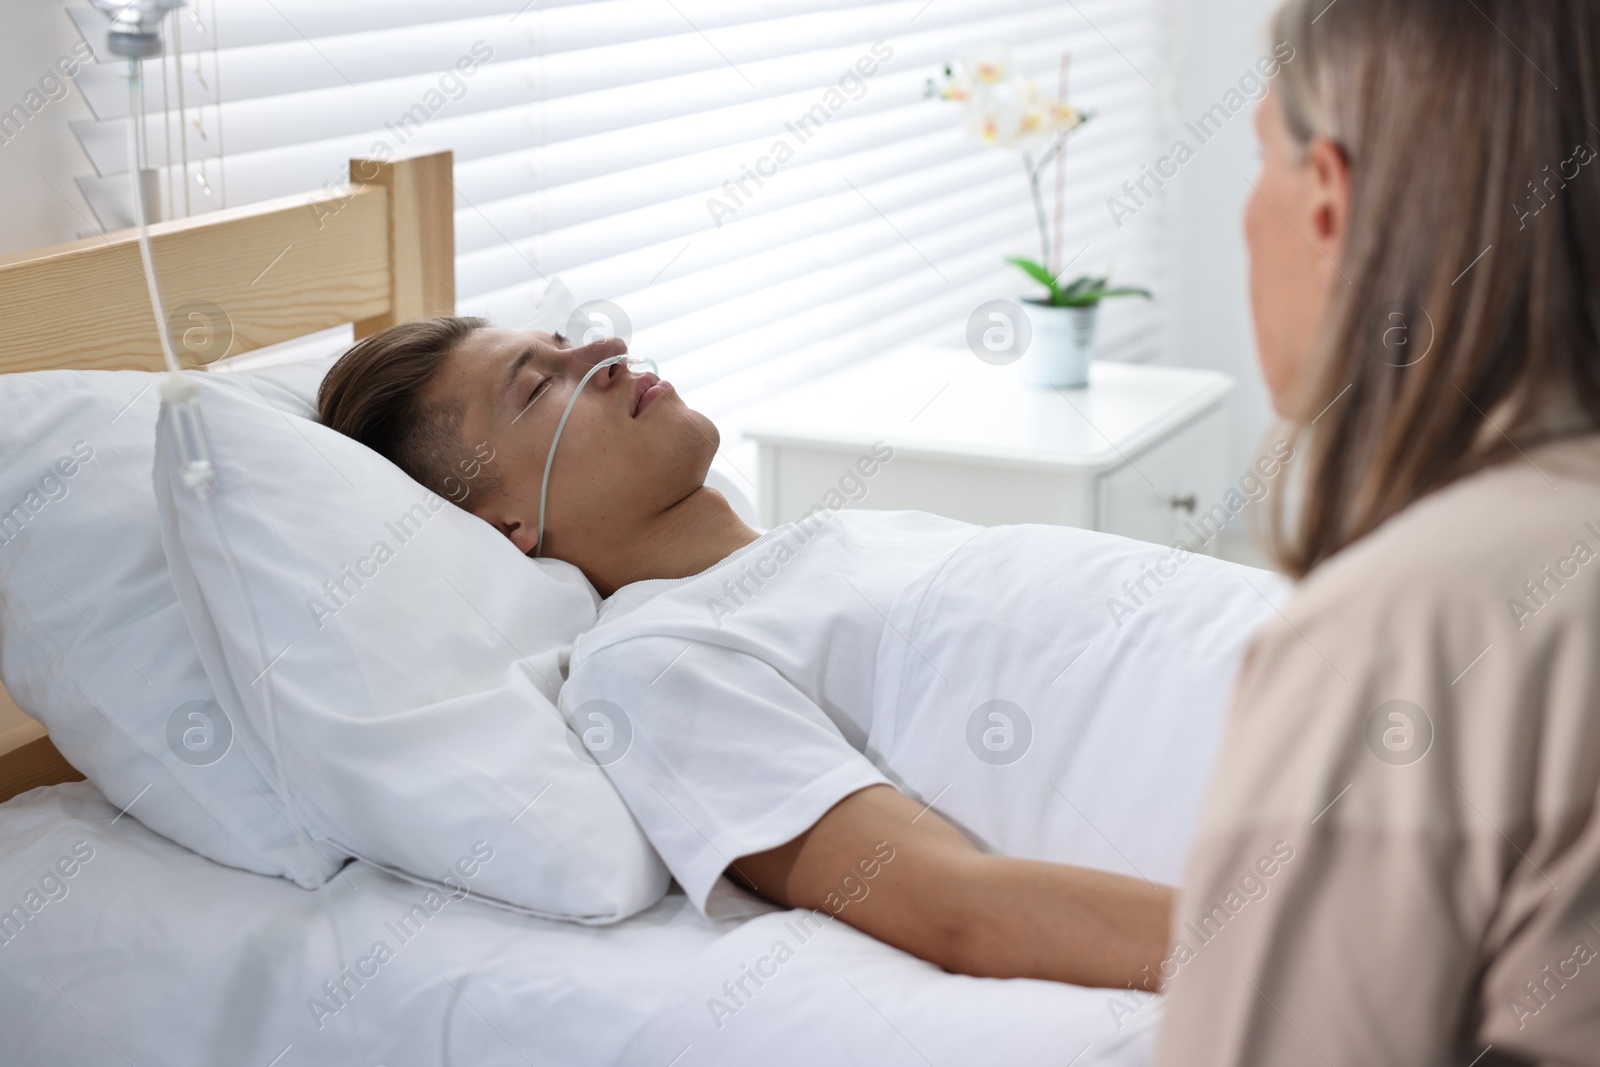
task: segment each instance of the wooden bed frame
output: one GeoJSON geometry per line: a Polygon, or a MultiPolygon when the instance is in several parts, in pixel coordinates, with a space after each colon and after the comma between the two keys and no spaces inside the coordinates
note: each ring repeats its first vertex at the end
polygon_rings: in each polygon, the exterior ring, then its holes
{"type": "MultiPolygon", "coordinates": [[[[210,362],[352,322],[358,339],[408,319],[455,312],[452,153],[444,151],[391,160],[351,159],[349,187],[294,196],[151,226],[152,254],[169,317],[185,316],[187,308],[221,309],[232,335],[227,351],[213,353],[210,362]]],[[[155,372],[165,368],[133,230],[128,230],[0,259],[0,373],[58,369],[131,369],[155,372]]],[[[38,786],[83,779],[55,748],[41,723],[12,712],[9,721],[0,715],[0,802],[38,786]]],[[[0,706],[12,703],[0,688],[0,706]]]]}

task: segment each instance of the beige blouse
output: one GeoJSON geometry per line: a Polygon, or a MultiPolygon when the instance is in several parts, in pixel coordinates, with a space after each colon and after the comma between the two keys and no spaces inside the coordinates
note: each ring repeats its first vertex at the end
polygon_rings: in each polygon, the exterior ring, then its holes
{"type": "Polygon", "coordinates": [[[1314,571],[1247,653],[1175,918],[1171,953],[1161,966],[1169,994],[1158,1060],[1165,1067],[1219,1064],[1397,1067],[1600,1064],[1600,585],[1600,436],[1546,446],[1431,495],[1314,571]]]}

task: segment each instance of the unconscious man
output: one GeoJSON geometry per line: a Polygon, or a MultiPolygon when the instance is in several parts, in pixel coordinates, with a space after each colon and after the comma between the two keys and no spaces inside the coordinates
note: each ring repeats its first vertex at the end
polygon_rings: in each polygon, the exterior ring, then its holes
{"type": "MultiPolygon", "coordinates": [[[[561,706],[620,708],[632,733],[625,759],[600,762],[692,903],[712,917],[729,914],[751,893],[782,906],[828,910],[860,930],[955,973],[1149,989],[1168,946],[1172,890],[1144,878],[990,851],[939,812],[939,796],[907,796],[885,747],[907,693],[926,683],[934,705],[943,682],[1001,670],[995,689],[1032,684],[1041,693],[1098,639],[1117,656],[1123,622],[1075,571],[1074,547],[1092,539],[1149,549],[1108,535],[1054,527],[982,527],[918,512],[825,509],[762,534],[705,481],[720,441],[716,427],[609,338],[575,348],[558,335],[493,328],[478,318],[437,318],[402,324],[358,343],[330,372],[318,397],[321,421],[384,454],[419,482],[495,526],[526,555],[561,559],[578,567],[605,599],[598,624],[575,643],[561,706]],[[1010,629],[1000,649],[1034,649],[1003,667],[963,660],[1010,629]],[[871,864],[872,892],[841,908],[841,875],[871,864]]],[[[1215,646],[1217,663],[1242,648],[1267,603],[1247,582],[1218,589],[1168,626],[1173,656],[1215,646]]],[[[894,454],[888,441],[859,459],[856,477],[867,477],[894,454]]],[[[948,730],[960,738],[973,708],[951,705],[948,730]]],[[[1200,557],[1188,573],[1229,566],[1200,557]]]]}

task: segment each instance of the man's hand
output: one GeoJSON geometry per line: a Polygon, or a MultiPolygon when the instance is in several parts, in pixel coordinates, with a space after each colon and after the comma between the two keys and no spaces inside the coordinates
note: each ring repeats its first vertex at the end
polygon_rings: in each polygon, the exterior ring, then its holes
{"type": "Polygon", "coordinates": [[[856,792],[835,805],[811,829],[782,846],[736,860],[727,872],[738,882],[781,905],[822,910],[883,941],[956,973],[989,977],[1032,977],[1092,986],[1159,988],[1159,964],[1168,944],[1172,889],[1102,871],[985,854],[954,826],[890,786],[878,785],[856,792]]]}

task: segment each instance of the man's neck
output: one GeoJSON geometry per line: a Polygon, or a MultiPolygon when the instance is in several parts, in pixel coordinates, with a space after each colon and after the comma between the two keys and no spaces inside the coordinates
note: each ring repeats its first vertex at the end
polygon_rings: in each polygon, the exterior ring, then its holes
{"type": "Polygon", "coordinates": [[[687,577],[701,572],[759,538],[761,534],[741,520],[724,496],[704,485],[632,532],[626,544],[612,545],[581,562],[574,560],[604,598],[623,586],[640,580],[687,577]]]}

